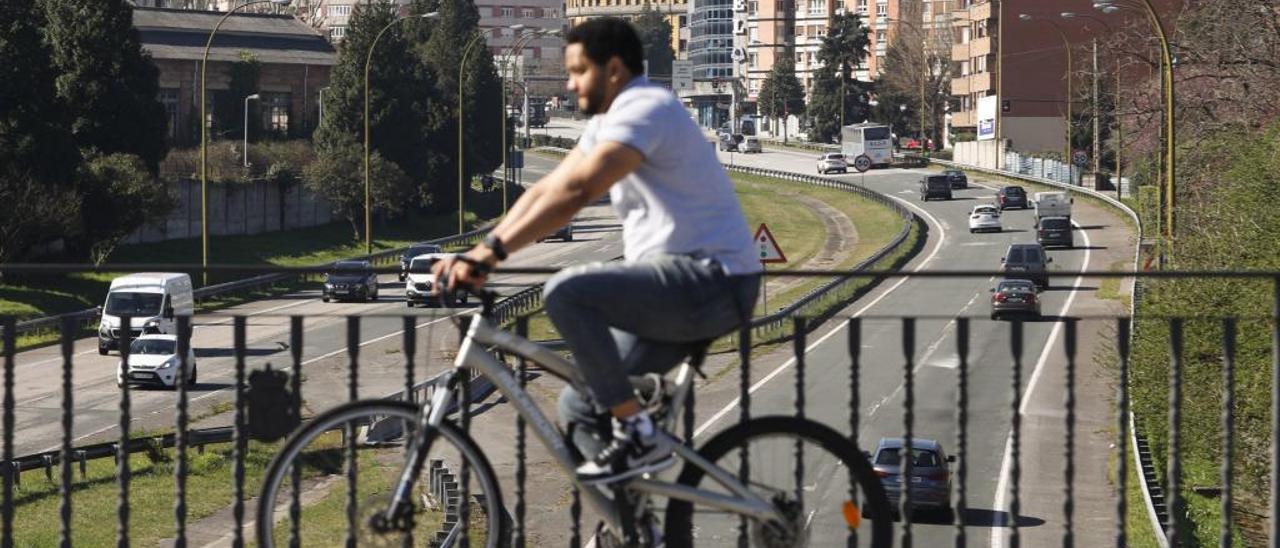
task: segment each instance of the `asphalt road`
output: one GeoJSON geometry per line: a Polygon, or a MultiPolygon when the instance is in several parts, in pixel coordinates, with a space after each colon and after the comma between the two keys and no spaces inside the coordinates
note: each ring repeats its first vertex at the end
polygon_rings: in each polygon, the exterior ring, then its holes
{"type": "MultiPolygon", "coordinates": [[[[302,361],[304,403],[313,414],[348,398],[347,315],[359,317],[359,394],[366,396],[383,396],[404,387],[403,314],[417,315],[418,355],[432,353],[432,360],[416,360],[415,376],[419,381],[443,369],[449,352],[456,348],[456,332],[446,313],[437,308],[405,307],[402,283],[389,274],[380,278],[380,298],[374,302],[321,303],[319,290],[306,290],[241,305],[194,317],[192,345],[195,350],[199,384],[190,390],[191,416],[212,415],[216,405],[232,400],[234,375],[232,315],[247,316],[247,366],[250,370],[270,363],[278,369],[292,364],[288,316],[304,316],[302,361]]],[[[15,377],[15,454],[20,455],[59,449],[62,438],[62,349],[56,345],[17,354],[15,377]]],[[[114,382],[119,355],[99,356],[95,336],[75,340],[71,348],[74,445],[118,439],[120,392],[114,382]]],[[[620,229],[607,205],[595,205],[578,214],[573,242],[547,241],[514,253],[508,265],[561,267],[589,260],[610,260],[621,255],[620,229]]],[[[131,390],[132,429],[161,429],[175,425],[177,393],[166,389],[135,388],[131,390]]],[[[512,293],[542,280],[539,276],[497,275],[491,285],[501,293],[512,293]]],[[[530,155],[526,175],[533,176],[550,171],[556,162],[530,155]]],[[[230,424],[230,413],[222,413],[212,421],[230,424]]]]}

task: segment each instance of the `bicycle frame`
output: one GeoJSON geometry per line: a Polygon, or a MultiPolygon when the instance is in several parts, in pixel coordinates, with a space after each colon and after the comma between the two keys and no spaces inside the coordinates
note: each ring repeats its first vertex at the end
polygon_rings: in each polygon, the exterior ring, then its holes
{"type": "MultiPolygon", "coordinates": [[[[457,372],[469,368],[488,378],[524,419],[588,502],[607,522],[613,531],[621,531],[623,521],[606,488],[586,488],[577,481],[574,471],[580,463],[569,449],[563,434],[519,385],[519,381],[508,367],[484,349],[491,346],[537,363],[553,374],[580,388],[584,383],[573,365],[546,347],[495,327],[478,313],[473,317],[455,360],[454,377],[435,393],[421,425],[420,447],[403,476],[396,498],[408,495],[408,487],[415,483],[423,460],[434,438],[433,431],[444,419],[449,402],[453,399],[457,372]]],[[[693,449],[673,437],[670,441],[676,455],[686,462],[702,469],[713,480],[731,492],[731,496],[652,479],[638,478],[627,483],[627,490],[683,500],[764,521],[784,519],[771,504],[746,488],[735,476],[703,458],[693,449]]],[[[678,412],[693,384],[689,366],[685,365],[677,376],[677,385],[672,404],[672,413],[678,412]]]]}

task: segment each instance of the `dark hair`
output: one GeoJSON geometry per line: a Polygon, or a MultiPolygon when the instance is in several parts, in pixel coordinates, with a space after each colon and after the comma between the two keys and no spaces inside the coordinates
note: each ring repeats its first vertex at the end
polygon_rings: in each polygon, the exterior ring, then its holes
{"type": "Polygon", "coordinates": [[[588,20],[572,28],[566,36],[566,44],[581,44],[586,55],[594,64],[605,65],[612,57],[617,56],[633,75],[644,75],[644,47],[635,28],[626,20],[613,17],[604,17],[588,20]]]}

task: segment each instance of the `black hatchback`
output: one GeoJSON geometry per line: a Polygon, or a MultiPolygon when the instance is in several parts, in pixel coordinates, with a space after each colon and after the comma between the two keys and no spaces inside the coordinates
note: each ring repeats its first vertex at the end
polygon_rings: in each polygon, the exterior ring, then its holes
{"type": "Polygon", "coordinates": [[[934,198],[939,198],[947,200],[952,200],[952,189],[950,179],[945,175],[932,175],[921,178],[920,183],[920,193],[922,201],[927,201],[934,198]]]}
{"type": "Polygon", "coordinates": [[[1029,205],[1025,189],[1019,186],[1006,186],[999,189],[996,196],[996,201],[1001,210],[1014,208],[1027,209],[1029,205]]]}
{"type": "Polygon", "coordinates": [[[1073,234],[1070,219],[1064,216],[1047,216],[1038,219],[1036,228],[1037,240],[1043,247],[1056,246],[1073,248],[1073,234]]]}
{"type": "Polygon", "coordinates": [[[967,176],[962,170],[947,170],[942,173],[947,176],[952,188],[968,189],[967,176]]]}

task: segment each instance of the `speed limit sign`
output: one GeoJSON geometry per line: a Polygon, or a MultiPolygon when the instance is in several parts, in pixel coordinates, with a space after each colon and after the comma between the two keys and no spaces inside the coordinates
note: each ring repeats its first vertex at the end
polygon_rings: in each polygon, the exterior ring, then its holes
{"type": "Polygon", "coordinates": [[[869,170],[872,164],[871,159],[864,154],[858,156],[854,159],[853,166],[860,174],[869,170]]]}

